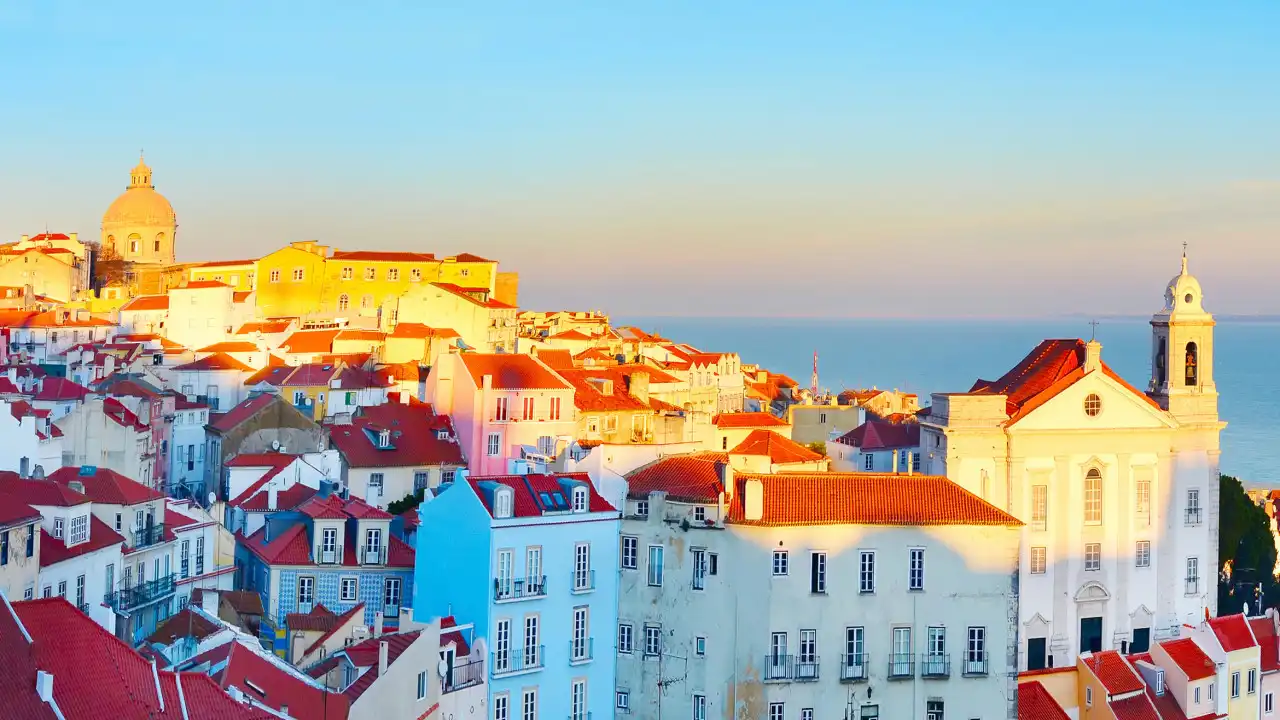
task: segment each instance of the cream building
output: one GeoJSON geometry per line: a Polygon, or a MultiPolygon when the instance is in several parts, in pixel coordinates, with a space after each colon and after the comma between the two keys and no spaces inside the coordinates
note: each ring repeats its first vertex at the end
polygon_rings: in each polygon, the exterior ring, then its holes
{"type": "Polygon", "coordinates": [[[1203,309],[1200,285],[1188,272],[1184,256],[1182,270],[1168,285],[1164,307],[1152,317],[1152,374],[1146,394],[1127,383],[1102,362],[1100,342],[1047,339],[998,381],[978,381],[968,393],[934,394],[932,409],[921,418],[922,471],[950,478],[1024,520],[1020,566],[1020,670],[1070,665],[1079,653],[1090,650],[1145,651],[1153,641],[1178,636],[1183,626],[1216,611],[1219,435],[1225,424],[1219,421],[1213,371],[1213,317],[1203,309]]]}
{"type": "Polygon", "coordinates": [[[138,164],[131,172],[131,180],[125,192],[114,200],[104,215],[102,223],[102,248],[111,249],[124,261],[145,264],[172,265],[175,261],[176,216],[172,206],[164,196],[156,192],[152,180],[152,171],[141,158],[138,164]]]}

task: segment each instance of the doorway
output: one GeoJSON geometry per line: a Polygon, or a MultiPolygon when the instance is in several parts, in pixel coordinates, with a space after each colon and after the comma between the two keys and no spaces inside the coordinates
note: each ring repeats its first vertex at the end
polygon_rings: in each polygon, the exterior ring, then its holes
{"type": "Polygon", "coordinates": [[[1102,617],[1086,617],[1080,619],[1080,652],[1100,652],[1102,648],[1102,617]]]}

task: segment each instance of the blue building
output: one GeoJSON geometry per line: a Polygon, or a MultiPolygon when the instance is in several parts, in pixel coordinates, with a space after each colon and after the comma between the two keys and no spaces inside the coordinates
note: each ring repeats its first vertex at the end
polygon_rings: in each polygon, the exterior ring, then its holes
{"type": "Polygon", "coordinates": [[[427,497],[420,509],[416,578],[423,584],[415,590],[415,622],[452,615],[475,618],[476,635],[485,638],[489,648],[489,717],[494,720],[515,720],[528,717],[585,720],[591,716],[612,717],[614,707],[620,513],[593,488],[586,474],[466,477],[427,497]]]}
{"type": "Polygon", "coordinates": [[[247,537],[237,533],[236,564],[238,587],[260,593],[265,611],[260,633],[283,658],[286,650],[288,633],[284,620],[289,613],[309,613],[317,603],[340,615],[361,602],[365,603],[365,624],[374,626],[381,615],[384,631],[398,630],[401,609],[412,607],[414,550],[393,533],[394,516],[357,498],[345,499],[325,489],[292,511],[268,513],[263,527],[247,537]]]}

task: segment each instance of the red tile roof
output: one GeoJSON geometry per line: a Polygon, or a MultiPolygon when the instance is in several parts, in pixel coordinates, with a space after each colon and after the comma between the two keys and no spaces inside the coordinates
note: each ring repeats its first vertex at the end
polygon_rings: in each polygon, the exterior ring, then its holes
{"type": "Polygon", "coordinates": [[[1236,614],[1228,616],[1213,618],[1209,620],[1209,624],[1224,651],[1232,652],[1248,648],[1257,647],[1257,643],[1243,614],[1236,614]]]}
{"type": "Polygon", "coordinates": [[[40,512],[21,499],[10,495],[0,485],[0,529],[5,529],[38,521],[42,518],[40,512]]]}
{"type": "Polygon", "coordinates": [[[539,349],[535,356],[554,371],[574,369],[575,366],[571,352],[566,349],[539,349]]]}
{"type": "Polygon", "coordinates": [[[253,260],[228,260],[224,261],[211,261],[198,264],[196,267],[207,268],[216,267],[235,266],[252,265],[257,261],[253,260]]]}
{"type": "Polygon", "coordinates": [[[217,352],[190,363],[174,367],[175,371],[218,371],[222,370],[252,372],[253,369],[231,356],[221,352],[217,352]]]}
{"type": "Polygon", "coordinates": [[[1018,720],[1069,720],[1069,717],[1039,681],[1018,683],[1018,720]]]}
{"type": "Polygon", "coordinates": [[[735,475],[736,490],[728,511],[728,520],[736,524],[770,526],[840,524],[927,526],[938,525],[988,525],[1021,526],[1021,521],[986,502],[944,477],[862,473],[827,472],[823,473],[787,473],[772,475],[741,473],[735,475]],[[746,520],[744,501],[748,481],[759,480],[763,485],[763,516],[761,520],[746,520]]]}
{"type": "Polygon", "coordinates": [[[277,710],[287,706],[291,717],[321,720],[344,720],[348,717],[349,701],[341,694],[328,692],[316,684],[306,681],[263,657],[238,642],[231,642],[207,654],[210,661],[221,661],[225,656],[226,665],[212,677],[224,690],[233,686],[256,701],[277,710]]]}
{"type": "Polygon", "coordinates": [[[368,668],[358,679],[342,692],[354,703],[372,685],[379,675],[379,664],[380,644],[385,641],[388,645],[388,668],[397,659],[420,637],[421,631],[389,634],[366,640],[342,650],[356,667],[368,668]]]}
{"type": "Polygon", "coordinates": [[[298,511],[305,514],[314,519],[341,519],[345,520],[348,516],[344,508],[344,502],[336,494],[325,497],[314,497],[298,507],[298,511]]]}
{"type": "Polygon", "coordinates": [[[386,334],[380,331],[367,329],[342,329],[336,337],[335,341],[345,340],[348,341],[360,341],[381,342],[385,339],[386,334]]]}
{"type": "Polygon", "coordinates": [[[347,626],[349,622],[359,614],[362,618],[365,604],[362,602],[355,605],[339,616],[336,617],[327,630],[312,643],[304,652],[304,654],[309,654],[318,648],[326,641],[343,628],[347,626]]]}
{"type": "Polygon", "coordinates": [[[134,298],[120,308],[120,312],[168,310],[170,306],[169,295],[142,295],[134,298]]]}
{"type": "Polygon", "coordinates": [[[280,384],[284,387],[304,387],[321,386],[328,387],[330,381],[336,377],[341,370],[342,366],[330,363],[305,363],[295,368],[280,384]]]}
{"type": "Polygon", "coordinates": [[[787,426],[787,422],[767,412],[741,412],[716,415],[713,419],[713,423],[719,428],[763,428],[787,426]]]}
{"type": "Polygon", "coordinates": [[[264,393],[248,398],[227,412],[211,419],[210,425],[213,429],[224,432],[231,430],[274,402],[284,402],[277,396],[270,393],[264,393]]]}
{"type": "Polygon", "coordinates": [[[95,516],[90,516],[89,540],[70,547],[65,544],[65,539],[58,539],[42,529],[39,555],[41,567],[47,567],[70,559],[115,546],[122,546],[125,541],[124,537],[117,533],[109,526],[95,516]]]}
{"type": "Polygon", "coordinates": [[[1187,675],[1189,681],[1195,681],[1210,677],[1216,674],[1215,664],[1191,638],[1181,638],[1174,640],[1168,640],[1160,643],[1159,647],[1167,653],[1172,661],[1187,675]]]}
{"type": "Polygon", "coordinates": [[[69,235],[62,233],[40,233],[30,238],[29,241],[33,243],[46,241],[63,240],[69,240],[71,239],[69,235]]]}
{"type": "MultiPolygon", "coordinates": [[[[312,565],[310,541],[306,532],[306,525],[300,522],[284,531],[269,543],[263,544],[265,527],[247,537],[237,532],[236,538],[239,543],[266,563],[276,565],[312,565]]],[[[396,536],[390,536],[388,540],[387,567],[414,567],[414,550],[396,536]]],[[[360,565],[356,553],[357,542],[345,542],[342,562],[344,566],[355,567],[360,565]]],[[[347,518],[347,514],[343,512],[340,517],[347,518]]],[[[319,501],[315,497],[308,503],[319,501]]]]}
{"type": "Polygon", "coordinates": [[[233,302],[238,303],[242,303],[246,301],[253,292],[251,291],[237,291],[232,294],[233,302]]]}
{"type": "Polygon", "coordinates": [[[708,452],[688,455],[667,456],[636,470],[627,476],[629,497],[637,499],[647,499],[650,492],[661,491],[667,493],[667,499],[679,502],[716,502],[722,489],[721,468],[727,461],[727,454],[708,452]]]}
{"type": "Polygon", "coordinates": [[[1280,640],[1277,636],[1273,622],[1270,617],[1257,617],[1249,620],[1249,625],[1261,651],[1261,672],[1268,673],[1280,670],[1280,640]]]}
{"type": "Polygon", "coordinates": [[[281,387],[296,367],[287,365],[280,359],[271,354],[268,359],[268,364],[260,370],[246,378],[243,384],[247,386],[253,386],[264,383],[273,387],[281,387]]]}
{"type": "Polygon", "coordinates": [[[39,388],[32,398],[33,401],[48,401],[52,402],[74,400],[79,401],[84,399],[89,394],[90,390],[68,379],[60,377],[46,377],[40,383],[39,388]]]}
{"type": "Polygon", "coordinates": [[[478,306],[496,309],[513,309],[513,306],[491,299],[479,299],[472,294],[480,294],[487,297],[489,291],[485,288],[465,288],[450,283],[434,282],[430,284],[478,306]]]}
{"type": "Polygon", "coordinates": [[[841,444],[857,447],[864,451],[871,450],[883,450],[918,447],[920,443],[920,425],[916,423],[892,423],[875,420],[870,420],[835,440],[841,444]]]}
{"type": "Polygon", "coordinates": [[[593,337],[585,334],[575,329],[571,329],[549,336],[549,339],[556,339],[576,341],[588,341],[593,340],[593,337]]]}
{"type": "Polygon", "coordinates": [[[202,613],[197,612],[188,607],[171,616],[161,624],[157,628],[151,635],[146,638],[146,642],[159,644],[168,646],[180,639],[189,637],[201,640],[223,629],[222,625],[211,620],[202,613]]]}
{"type": "Polygon", "coordinates": [[[437,262],[434,254],[428,253],[385,251],[335,251],[330,259],[338,260],[374,262],[437,262]]]}
{"type": "Polygon", "coordinates": [[[339,616],[318,602],[309,613],[292,613],[286,614],[285,621],[290,631],[315,631],[324,632],[332,629],[339,616]]]}
{"type": "Polygon", "coordinates": [[[234,610],[241,615],[263,615],[264,613],[261,597],[256,591],[239,591],[193,588],[191,592],[190,604],[200,605],[204,592],[209,592],[219,596],[223,600],[234,610]]]}
{"type": "Polygon", "coordinates": [[[477,388],[482,387],[484,375],[492,376],[492,388],[505,390],[526,389],[571,389],[571,385],[543,364],[531,356],[519,354],[494,354],[466,353],[459,356],[477,388]]]}
{"type": "Polygon", "coordinates": [[[173,288],[173,290],[186,290],[201,289],[220,288],[231,287],[223,282],[215,280],[199,280],[189,282],[185,285],[177,288],[173,288]]]}
{"type": "Polygon", "coordinates": [[[65,485],[56,483],[49,479],[20,478],[17,473],[10,471],[0,471],[0,492],[27,504],[57,507],[69,507],[86,503],[90,501],[86,495],[71,489],[65,485]]]}
{"type": "Polygon", "coordinates": [[[586,473],[564,473],[556,475],[537,474],[504,476],[471,476],[467,478],[468,484],[480,499],[485,508],[492,514],[492,495],[496,485],[510,487],[513,492],[513,517],[540,517],[545,512],[566,512],[571,506],[570,490],[566,490],[560,479],[584,484],[589,493],[588,512],[617,512],[615,508],[597,492],[586,473]],[[562,502],[560,508],[553,505],[557,494],[562,502]],[[552,503],[541,498],[545,494],[552,503]]]}
{"type": "Polygon", "coordinates": [[[72,482],[78,482],[83,486],[85,495],[93,502],[118,505],[131,505],[165,498],[163,494],[147,487],[111,469],[99,467],[82,466],[78,467],[62,467],[49,474],[48,479],[70,488],[72,482]]]}
{"type": "Polygon", "coordinates": [[[281,351],[292,354],[331,353],[333,342],[339,333],[340,329],[325,329],[323,330],[309,330],[297,331],[290,335],[280,346],[281,351]]]}
{"type": "Polygon", "coordinates": [[[450,258],[457,262],[485,263],[496,262],[470,253],[462,253],[450,258]]]}
{"type": "Polygon", "coordinates": [[[290,326],[292,322],[288,320],[270,320],[266,321],[250,322],[241,326],[236,333],[237,335],[250,334],[254,332],[260,332],[264,334],[273,334],[285,332],[290,326]]]}
{"type": "Polygon", "coordinates": [[[197,352],[206,353],[258,352],[258,346],[251,342],[245,341],[223,341],[199,349],[197,352]]]}
{"type": "Polygon", "coordinates": [[[1120,700],[1113,700],[1108,703],[1111,710],[1117,720],[1163,720],[1152,704],[1150,699],[1145,693],[1120,700]]]}
{"type": "Polygon", "coordinates": [[[40,700],[36,692],[38,670],[36,645],[28,640],[23,626],[7,604],[0,604],[0,692],[6,711],[23,720],[58,720],[51,706],[40,700]]]}
{"type": "Polygon", "coordinates": [[[730,455],[768,456],[773,464],[812,463],[824,460],[823,456],[773,431],[761,429],[751,431],[745,439],[730,451],[730,455]]]}
{"type": "Polygon", "coordinates": [[[1144,683],[1138,674],[1117,651],[1107,650],[1080,657],[1081,661],[1086,665],[1104,687],[1109,695],[1119,695],[1143,691],[1144,683]]]}
{"type": "MultiPolygon", "coordinates": [[[[296,483],[278,492],[276,511],[295,510],[302,504],[317,494],[318,490],[300,483],[296,483]]],[[[231,504],[247,512],[269,512],[269,492],[257,492],[246,499],[231,504]]]]}

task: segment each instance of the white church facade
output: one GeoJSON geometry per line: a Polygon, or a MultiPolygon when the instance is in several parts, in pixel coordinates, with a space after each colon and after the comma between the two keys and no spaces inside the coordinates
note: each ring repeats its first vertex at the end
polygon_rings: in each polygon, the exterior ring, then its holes
{"type": "Polygon", "coordinates": [[[1080,651],[1095,650],[1145,651],[1154,641],[1177,636],[1183,623],[1197,624],[1207,610],[1216,615],[1219,437],[1221,431],[1213,373],[1213,317],[1203,309],[1200,285],[1188,271],[1184,255],[1181,273],[1168,284],[1164,307],[1152,317],[1151,377],[1145,393],[1123,380],[1102,361],[1100,342],[1076,340],[1046,340],[997,381],[978,380],[968,393],[935,393],[932,408],[921,420],[922,471],[946,476],[1022,520],[1018,623],[1020,671],[1073,664],[1080,651]]]}

